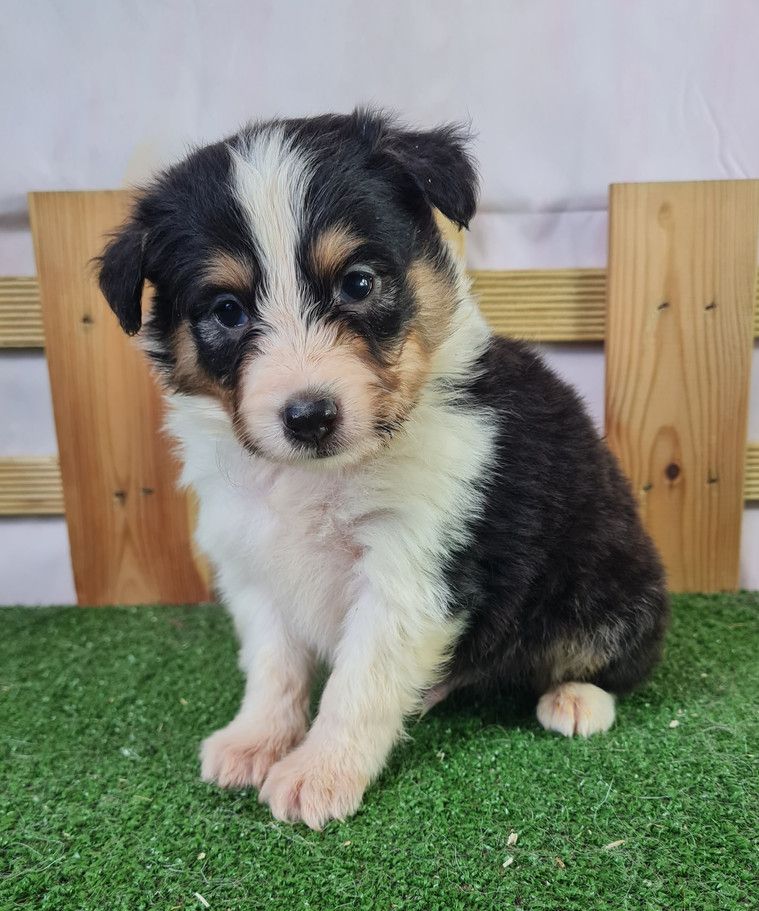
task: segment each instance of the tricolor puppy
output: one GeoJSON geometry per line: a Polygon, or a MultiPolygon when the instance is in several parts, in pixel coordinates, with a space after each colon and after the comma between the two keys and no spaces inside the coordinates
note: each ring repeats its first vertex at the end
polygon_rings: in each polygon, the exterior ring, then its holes
{"type": "Polygon", "coordinates": [[[492,336],[472,298],[465,273],[436,227],[435,209],[465,227],[475,211],[477,179],[461,130],[408,131],[378,113],[358,111],[351,115],[255,123],[225,141],[198,150],[157,178],[138,200],[128,222],[107,246],[100,264],[100,287],[128,334],[140,330],[142,282],[149,280],[156,294],[142,334],[168,395],[170,430],[179,442],[186,483],[200,498],[197,541],[214,563],[218,587],[236,622],[247,683],[239,715],[202,744],[202,776],[224,787],[256,787],[277,818],[318,826],[353,813],[403,731],[404,717],[462,687],[529,686],[538,698],[537,719],[548,730],[585,736],[611,727],[615,696],[639,684],[658,659],[668,609],[661,569],[622,475],[576,396],[527,345],[492,336]],[[314,665],[321,658],[331,669],[314,722],[307,711],[314,665]]]}

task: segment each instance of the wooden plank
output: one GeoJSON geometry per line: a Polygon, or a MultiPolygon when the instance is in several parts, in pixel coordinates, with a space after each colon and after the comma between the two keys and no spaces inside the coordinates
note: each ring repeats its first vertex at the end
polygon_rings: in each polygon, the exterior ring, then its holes
{"type": "Polygon", "coordinates": [[[44,346],[44,336],[38,284],[36,277],[2,277],[0,281],[0,348],[39,348],[44,346]]]}
{"type": "MultiPolygon", "coordinates": [[[[605,335],[606,271],[601,269],[576,269],[548,270],[511,271],[471,270],[472,289],[479,299],[484,314],[497,333],[538,342],[602,342],[605,335]]],[[[0,278],[0,348],[42,347],[44,343],[41,309],[36,278],[0,278]]],[[[753,335],[759,339],[759,290],[754,315],[753,335]]],[[[463,250],[463,231],[450,234],[459,252],[463,250]]]]}
{"type": "Polygon", "coordinates": [[[207,599],[209,594],[191,554],[189,510],[185,497],[175,490],[177,471],[168,443],[159,432],[162,419],[161,400],[143,357],[133,342],[124,336],[97,289],[91,259],[101,251],[104,236],[123,220],[129,201],[128,193],[107,192],[34,193],[30,195],[30,210],[40,284],[47,351],[74,574],[80,604],[167,602],[193,602],[207,599]]]}
{"type": "Polygon", "coordinates": [[[571,270],[487,271],[472,271],[472,287],[479,300],[481,310],[495,332],[517,338],[548,342],[603,342],[605,331],[605,300],[606,288],[605,271],[597,269],[576,269],[571,270]]]}
{"type": "MultiPolygon", "coordinates": [[[[0,516],[39,516],[64,514],[63,490],[57,455],[40,457],[0,457],[0,516]]],[[[747,502],[759,501],[759,441],[748,444],[745,476],[744,497],[747,502]]],[[[202,556],[198,555],[199,566],[202,572],[206,569],[202,556]]],[[[191,515],[194,511],[194,503],[190,500],[191,515]]],[[[203,578],[208,579],[207,573],[203,578]]]]}
{"type": "Polygon", "coordinates": [[[712,182],[614,185],[611,189],[606,356],[606,423],[608,438],[638,494],[643,517],[662,553],[673,591],[734,590],[738,584],[752,334],[752,315],[756,294],[759,211],[759,181],[716,181],[712,182]]]}
{"type": "Polygon", "coordinates": [[[746,466],[744,488],[744,496],[746,501],[759,501],[759,442],[749,444],[747,451],[746,466]]]}
{"type": "MultiPolygon", "coordinates": [[[[542,270],[514,270],[510,271],[474,270],[470,271],[473,291],[478,296],[481,309],[496,333],[538,342],[603,342],[605,337],[607,272],[602,269],[542,270]]],[[[753,336],[759,339],[759,281],[757,281],[753,321],[753,336]]]]}
{"type": "Polygon", "coordinates": [[[42,456],[38,457],[12,457],[0,458],[0,516],[27,516],[62,515],[64,510],[62,485],[59,464],[57,456],[42,456]]]}

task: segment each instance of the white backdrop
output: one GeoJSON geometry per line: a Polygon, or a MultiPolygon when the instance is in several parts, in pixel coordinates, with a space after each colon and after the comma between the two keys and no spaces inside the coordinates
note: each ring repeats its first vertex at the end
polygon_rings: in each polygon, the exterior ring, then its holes
{"type": "MultiPolygon", "coordinates": [[[[35,273],[24,194],[29,190],[114,187],[137,182],[193,144],[222,137],[250,117],[350,110],[356,103],[376,103],[402,112],[409,121],[429,125],[452,119],[470,120],[479,135],[476,145],[483,181],[483,202],[468,243],[471,266],[497,268],[598,266],[606,264],[606,185],[616,181],[759,177],[759,3],[754,0],[495,0],[326,0],[306,2],[225,0],[0,0],[0,275],[35,273]]],[[[61,519],[0,521],[0,602],[66,602],[73,599],[65,526],[61,519]]],[[[38,354],[0,355],[0,455],[55,452],[55,440],[44,359],[38,354]]],[[[600,348],[556,347],[547,352],[554,364],[582,390],[599,422],[602,414],[603,358],[600,348]]],[[[759,509],[746,510],[741,573],[745,587],[759,588],[759,509]]],[[[759,358],[754,357],[750,437],[759,439],[759,358]]]]}

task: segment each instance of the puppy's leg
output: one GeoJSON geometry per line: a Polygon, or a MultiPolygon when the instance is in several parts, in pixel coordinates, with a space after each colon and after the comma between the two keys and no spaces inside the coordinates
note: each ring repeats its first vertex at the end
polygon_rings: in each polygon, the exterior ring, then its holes
{"type": "Polygon", "coordinates": [[[420,694],[432,684],[459,630],[459,623],[449,618],[418,586],[397,586],[392,594],[367,585],[349,613],[332,672],[323,694],[319,712],[304,743],[271,768],[259,798],[268,803],[274,816],[283,820],[300,821],[317,830],[331,819],[347,817],[357,810],[368,783],[379,774],[395,741],[401,736],[404,716],[420,706],[420,694]]]}
{"type": "Polygon", "coordinates": [[[594,733],[605,731],[612,726],[615,716],[614,696],[599,687],[589,683],[565,682],[548,691],[540,698],[537,708],[537,717],[541,725],[548,730],[557,732],[570,737],[575,734],[586,737],[594,733]]]}
{"type": "Polygon", "coordinates": [[[537,709],[538,721],[547,729],[569,736],[576,734],[586,736],[609,729],[615,721],[615,702],[612,693],[620,695],[630,691],[644,680],[660,658],[662,640],[668,617],[668,607],[665,592],[654,589],[643,598],[636,598],[616,610],[614,623],[595,630],[595,635],[561,639],[554,643],[547,653],[540,678],[535,681],[544,695],[540,698],[537,709]]]}
{"type": "Polygon", "coordinates": [[[201,775],[203,779],[230,788],[260,787],[271,766],[302,740],[307,729],[311,674],[313,663],[309,651],[292,637],[284,627],[280,617],[259,591],[249,593],[243,606],[238,595],[232,606],[241,640],[240,663],[247,676],[244,698],[238,714],[230,723],[207,738],[201,746],[201,775]]]}

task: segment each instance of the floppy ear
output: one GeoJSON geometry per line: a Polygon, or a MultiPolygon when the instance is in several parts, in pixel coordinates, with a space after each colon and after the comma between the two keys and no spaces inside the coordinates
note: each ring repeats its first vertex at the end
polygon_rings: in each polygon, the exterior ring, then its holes
{"type": "Polygon", "coordinates": [[[130,220],[112,238],[97,261],[99,268],[99,286],[109,305],[118,318],[122,329],[129,335],[137,334],[141,326],[141,302],[144,279],[143,259],[145,232],[134,220],[130,220]]]}
{"type": "Polygon", "coordinates": [[[412,178],[428,204],[438,209],[448,218],[463,228],[467,227],[476,210],[478,190],[478,178],[474,163],[467,150],[470,138],[468,130],[461,125],[450,124],[427,131],[413,131],[391,128],[386,138],[386,150],[412,178]]]}

